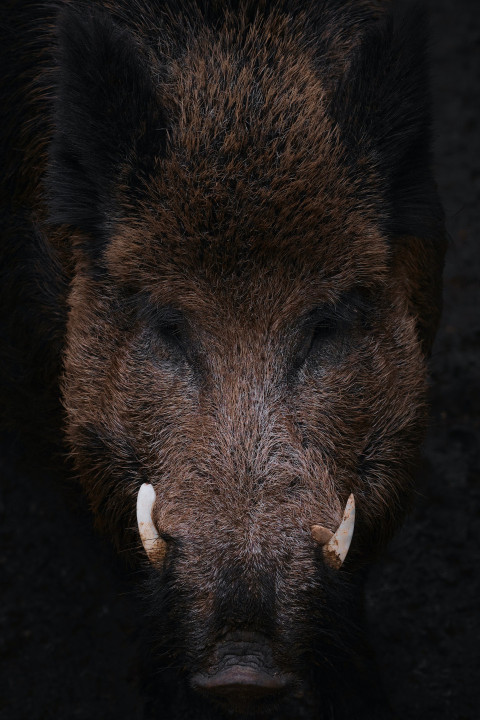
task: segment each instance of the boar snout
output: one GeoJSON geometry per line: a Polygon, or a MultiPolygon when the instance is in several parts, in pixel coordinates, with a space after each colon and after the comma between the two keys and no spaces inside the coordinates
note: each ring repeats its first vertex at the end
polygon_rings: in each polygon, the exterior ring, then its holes
{"type": "Polygon", "coordinates": [[[292,680],[290,675],[279,670],[272,659],[271,646],[267,639],[256,633],[237,633],[217,645],[207,673],[196,673],[191,680],[192,688],[219,704],[244,713],[254,712],[258,714],[263,706],[267,706],[281,697],[291,688],[292,680]]]}
{"type": "MultiPolygon", "coordinates": [[[[355,523],[355,500],[352,493],[348,499],[341,523],[335,533],[319,525],[312,525],[311,530],[313,539],[323,546],[323,552],[326,563],[335,568],[341,567],[347,555],[353,535],[355,523]]],[[[153,520],[152,513],[156,498],[155,491],[152,485],[143,483],[137,497],[137,520],[140,537],[145,550],[151,562],[156,563],[161,563],[166,553],[166,543],[160,536],[153,520]]]]}

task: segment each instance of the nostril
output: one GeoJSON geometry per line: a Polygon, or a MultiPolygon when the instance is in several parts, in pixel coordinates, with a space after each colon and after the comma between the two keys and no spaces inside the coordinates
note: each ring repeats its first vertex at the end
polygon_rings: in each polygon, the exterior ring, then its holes
{"type": "Polygon", "coordinates": [[[225,701],[242,705],[246,705],[283,694],[290,683],[288,677],[280,673],[274,675],[260,669],[241,665],[235,665],[209,676],[197,674],[192,680],[192,686],[197,690],[220,701],[225,701]]]}

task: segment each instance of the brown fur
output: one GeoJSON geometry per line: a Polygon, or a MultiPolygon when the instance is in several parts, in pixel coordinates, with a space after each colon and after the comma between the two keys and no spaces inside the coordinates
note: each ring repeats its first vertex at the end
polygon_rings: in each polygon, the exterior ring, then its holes
{"type": "MultiPolygon", "coordinates": [[[[152,482],[157,494],[155,521],[166,538],[181,543],[173,587],[188,600],[188,619],[181,631],[193,666],[200,643],[188,628],[208,624],[220,605],[233,608],[223,628],[251,626],[268,581],[274,582],[274,623],[284,664],[289,633],[311,611],[312,593],[322,600],[324,590],[318,580],[319,559],[309,528],[316,523],[335,532],[350,492],[356,496],[357,519],[352,548],[341,574],[355,569],[377,552],[399,523],[408,505],[414,468],[425,425],[426,362],[438,320],[440,276],[444,245],[442,227],[433,223],[430,237],[387,236],[381,225],[383,178],[369,155],[357,158],[352,172],[351,148],[330,110],[334,90],[354,60],[365,27],[377,20],[364,3],[352,3],[352,17],[365,19],[336,33],[327,21],[319,42],[331,40],[321,74],[314,44],[308,41],[309,13],[290,15],[281,8],[251,17],[247,11],[227,11],[220,25],[208,25],[194,11],[148,15],[150,4],[134,22],[128,4],[101,3],[130,34],[146,63],[168,121],[166,151],[153,148],[147,170],[139,174],[134,150],[119,167],[114,194],[116,210],[100,263],[91,256],[88,233],[63,226],[53,229],[46,220],[44,177],[47,141],[34,132],[31,116],[23,126],[16,201],[29,224],[36,224],[54,265],[63,257],[58,304],[65,310],[62,294],[69,283],[68,314],[62,350],[62,398],[67,446],[98,522],[120,546],[141,552],[133,512],[140,483],[152,482]],[[345,330],[325,339],[311,356],[307,353],[312,330],[305,320],[316,307],[343,309],[350,315],[345,330]],[[164,337],[163,308],[181,311],[172,339],[164,337]],[[234,576],[230,589],[219,595],[218,577],[224,572],[234,576]],[[234,587],[247,598],[243,610],[234,602],[234,587]],[[158,48],[151,39],[160,31],[167,40],[158,48]]],[[[48,112],[49,63],[38,90],[29,89],[28,113],[48,112]]],[[[55,350],[50,387],[57,384],[59,349],[55,350]]]]}

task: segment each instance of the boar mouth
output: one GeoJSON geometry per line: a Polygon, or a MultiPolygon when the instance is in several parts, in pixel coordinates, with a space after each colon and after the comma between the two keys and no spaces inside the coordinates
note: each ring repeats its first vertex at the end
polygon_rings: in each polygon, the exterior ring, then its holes
{"type": "Polygon", "coordinates": [[[273,706],[290,690],[293,684],[292,675],[280,671],[273,662],[270,644],[267,640],[256,633],[237,633],[217,645],[212,656],[212,660],[206,672],[198,672],[191,679],[191,688],[225,709],[247,715],[251,714],[262,715],[272,710],[273,706]]]}

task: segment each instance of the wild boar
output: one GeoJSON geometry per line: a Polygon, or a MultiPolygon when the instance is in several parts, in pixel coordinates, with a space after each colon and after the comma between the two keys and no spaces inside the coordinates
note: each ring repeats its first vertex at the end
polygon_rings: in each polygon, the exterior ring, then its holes
{"type": "Polygon", "coordinates": [[[426,367],[439,315],[445,231],[432,172],[424,23],[417,10],[401,16],[382,3],[364,0],[221,2],[202,0],[58,0],[50,2],[10,2],[4,23],[2,109],[2,308],[5,417],[32,437],[47,434],[70,459],[100,528],[146,567],[152,718],[224,718],[233,714],[288,718],[385,718],[391,713],[368,669],[372,661],[361,634],[361,570],[384,545],[408,509],[415,465],[426,422],[426,367]]]}

